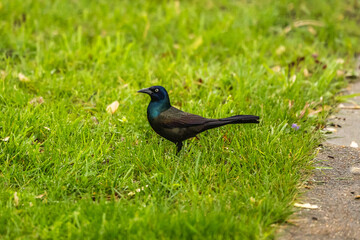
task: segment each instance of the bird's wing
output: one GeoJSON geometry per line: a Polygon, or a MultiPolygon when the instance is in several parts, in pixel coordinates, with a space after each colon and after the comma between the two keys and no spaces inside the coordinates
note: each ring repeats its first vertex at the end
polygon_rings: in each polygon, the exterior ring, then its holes
{"type": "Polygon", "coordinates": [[[172,107],[167,110],[163,112],[158,116],[157,121],[159,123],[164,127],[167,128],[180,128],[194,126],[201,125],[211,121],[213,121],[213,119],[209,119],[196,115],[184,112],[176,108],[172,107]]]}

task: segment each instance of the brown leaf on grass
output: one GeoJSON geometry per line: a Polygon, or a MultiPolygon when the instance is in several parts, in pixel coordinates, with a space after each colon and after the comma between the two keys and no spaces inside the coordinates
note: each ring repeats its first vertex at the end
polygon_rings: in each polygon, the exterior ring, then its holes
{"type": "Polygon", "coordinates": [[[290,100],[289,99],[288,104],[290,110],[292,108],[294,104],[294,100],[290,100]]]}
{"type": "Polygon", "coordinates": [[[47,192],[44,193],[34,197],[37,199],[40,199],[47,195],[47,192]]]}
{"type": "Polygon", "coordinates": [[[302,118],[305,114],[308,108],[309,108],[309,104],[307,101],[304,107],[300,113],[300,116],[299,114],[298,118],[302,118]]]}
{"type": "Polygon", "coordinates": [[[106,111],[111,114],[114,114],[117,110],[119,106],[119,102],[117,101],[112,102],[110,105],[107,106],[106,111]]]}
{"type": "Polygon", "coordinates": [[[39,96],[41,97],[36,97],[30,100],[29,102],[30,104],[36,106],[34,105],[39,105],[44,103],[44,101],[43,97],[39,96]]]}
{"type": "Polygon", "coordinates": [[[31,80],[23,74],[21,72],[20,74],[19,72],[18,77],[21,82],[28,82],[31,80]]]}
{"type": "Polygon", "coordinates": [[[307,77],[311,76],[311,75],[308,70],[308,69],[305,68],[303,71],[304,76],[307,77]]]}
{"type": "Polygon", "coordinates": [[[325,24],[319,21],[313,20],[300,20],[293,23],[293,24],[286,27],[283,31],[284,35],[285,34],[289,33],[292,29],[301,27],[306,26],[310,26],[323,27],[324,25],[325,24]]]}
{"type": "Polygon", "coordinates": [[[314,116],[321,112],[325,111],[329,111],[331,108],[330,106],[326,105],[322,106],[320,106],[320,107],[314,110],[313,109],[309,109],[309,113],[308,116],[314,116]]]}
{"type": "Polygon", "coordinates": [[[336,72],[338,77],[341,77],[345,75],[345,72],[342,70],[337,70],[337,72],[336,72]]]}
{"type": "Polygon", "coordinates": [[[311,25],[310,27],[309,25],[308,30],[312,35],[316,35],[317,32],[316,31],[311,25]]]}

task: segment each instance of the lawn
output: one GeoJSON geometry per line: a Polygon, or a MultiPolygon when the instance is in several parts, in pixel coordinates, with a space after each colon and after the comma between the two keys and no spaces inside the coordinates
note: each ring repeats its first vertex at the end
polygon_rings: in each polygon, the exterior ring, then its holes
{"type": "Polygon", "coordinates": [[[351,75],[354,54],[360,51],[359,1],[296,0],[292,1],[228,1],[224,0],[168,1],[5,0],[0,3],[0,238],[5,239],[222,239],[273,239],[278,226],[292,214],[294,202],[311,168],[316,149],[322,137],[321,129],[338,90],[346,84],[344,74],[351,75]],[[147,122],[146,113],[149,98],[135,91],[154,85],[162,85],[168,90],[172,104],[182,110],[207,117],[217,118],[240,114],[260,115],[261,124],[233,125],[211,130],[187,141],[181,154],[177,155],[175,145],[155,134],[147,122]],[[114,101],[121,103],[116,112],[110,115],[105,108],[114,101]]]}

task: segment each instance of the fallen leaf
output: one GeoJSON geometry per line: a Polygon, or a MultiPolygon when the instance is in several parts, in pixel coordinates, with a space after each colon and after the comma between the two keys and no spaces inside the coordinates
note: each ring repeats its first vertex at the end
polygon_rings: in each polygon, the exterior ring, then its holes
{"type": "Polygon", "coordinates": [[[351,167],[350,170],[351,173],[355,175],[360,175],[360,167],[351,167]]]}
{"type": "Polygon", "coordinates": [[[337,70],[337,72],[336,72],[338,77],[341,77],[345,75],[345,72],[342,70],[337,70]]]}
{"type": "Polygon", "coordinates": [[[279,66],[275,66],[271,68],[273,72],[277,73],[281,71],[281,67],[279,66]]]}
{"type": "Polygon", "coordinates": [[[20,73],[19,72],[18,77],[21,82],[29,82],[30,81],[29,78],[24,75],[25,74],[20,73]]]}
{"type": "Polygon", "coordinates": [[[1,70],[0,73],[1,78],[4,79],[5,79],[5,78],[7,75],[7,73],[3,70],[1,70]]]}
{"type": "Polygon", "coordinates": [[[311,25],[310,27],[309,25],[308,30],[312,35],[316,35],[317,32],[316,31],[311,25]]]}
{"type": "Polygon", "coordinates": [[[309,114],[307,115],[312,116],[317,115],[319,113],[325,111],[329,111],[331,108],[331,106],[326,105],[319,107],[320,108],[314,110],[310,109],[309,110],[309,114]]]}
{"type": "Polygon", "coordinates": [[[36,97],[29,101],[30,104],[35,105],[39,105],[44,103],[44,101],[43,97],[39,96],[41,97],[36,97]]]}
{"type": "Polygon", "coordinates": [[[37,196],[35,196],[36,199],[40,199],[44,197],[44,195],[45,197],[47,193],[46,192],[37,196]]]}
{"type": "Polygon", "coordinates": [[[337,129],[336,128],[329,127],[322,129],[327,132],[337,132],[337,129]]]}
{"type": "Polygon", "coordinates": [[[358,148],[359,147],[358,143],[357,143],[354,141],[352,141],[350,145],[350,147],[354,148],[358,148]]]}
{"type": "Polygon", "coordinates": [[[313,205],[309,203],[305,203],[303,204],[299,203],[295,203],[294,206],[299,208],[312,209],[317,209],[320,208],[316,205],[313,205]]]}
{"type": "Polygon", "coordinates": [[[307,110],[309,107],[309,103],[307,102],[304,107],[300,113],[299,118],[302,118],[305,114],[307,110]]]}
{"type": "Polygon", "coordinates": [[[279,46],[276,50],[276,54],[279,55],[283,54],[286,50],[285,46],[281,46],[283,45],[279,46]]]}
{"type": "Polygon", "coordinates": [[[114,102],[107,106],[106,111],[109,113],[114,114],[118,108],[119,107],[119,103],[118,101],[114,101],[114,102]]]}
{"type": "Polygon", "coordinates": [[[304,76],[307,77],[311,76],[311,75],[307,69],[305,68],[303,71],[304,76]]]}
{"type": "Polygon", "coordinates": [[[14,191],[14,202],[15,206],[18,206],[19,204],[19,198],[16,191],[15,193],[14,191]]]}
{"type": "Polygon", "coordinates": [[[336,63],[339,64],[343,64],[344,63],[344,59],[340,58],[338,58],[337,60],[336,58],[336,63]]]}

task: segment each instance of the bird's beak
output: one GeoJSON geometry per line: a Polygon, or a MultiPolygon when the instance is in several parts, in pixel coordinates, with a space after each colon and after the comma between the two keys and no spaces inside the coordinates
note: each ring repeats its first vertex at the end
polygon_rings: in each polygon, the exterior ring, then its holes
{"type": "Polygon", "coordinates": [[[150,95],[151,93],[152,95],[152,91],[148,88],[143,88],[145,89],[142,89],[136,92],[143,93],[145,93],[150,95]]]}

